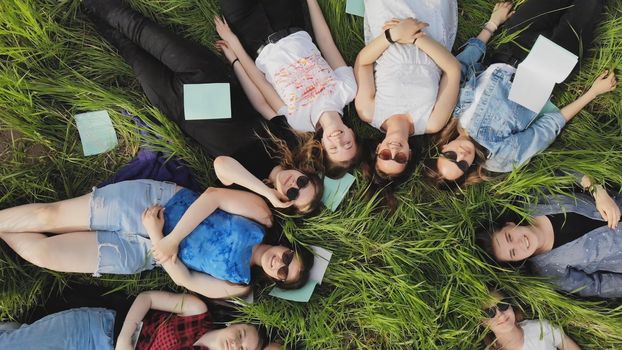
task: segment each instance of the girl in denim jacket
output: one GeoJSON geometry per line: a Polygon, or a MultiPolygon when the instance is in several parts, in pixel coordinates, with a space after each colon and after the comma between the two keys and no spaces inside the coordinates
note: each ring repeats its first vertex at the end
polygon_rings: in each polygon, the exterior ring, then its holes
{"type": "Polygon", "coordinates": [[[533,273],[550,278],[559,290],[584,296],[593,296],[605,298],[617,298],[622,296],[622,225],[619,225],[622,203],[620,196],[611,197],[603,186],[593,184],[590,178],[585,175],[580,183],[586,188],[590,188],[594,198],[579,193],[572,196],[553,194],[548,195],[529,208],[531,220],[507,222],[494,226],[477,240],[489,256],[500,262],[517,262],[528,260],[533,273]]]}
{"type": "Polygon", "coordinates": [[[437,143],[441,155],[427,170],[427,176],[439,184],[458,185],[475,183],[485,179],[485,171],[504,173],[525,163],[552,143],[565,125],[596,97],[617,88],[617,81],[613,72],[606,71],[598,77],[589,90],[575,101],[560,110],[551,105],[540,113],[535,113],[508,99],[516,64],[526,57],[525,47],[531,47],[539,35],[543,35],[580,57],[581,49],[591,44],[594,31],[603,8],[603,1],[581,1],[559,0],[543,2],[532,0],[522,5],[514,16],[509,3],[497,4],[491,18],[477,38],[470,39],[463,50],[457,57],[461,64],[463,85],[453,119],[441,133],[437,143]],[[492,64],[479,75],[483,68],[479,61],[485,55],[486,45],[497,28],[494,18],[503,18],[512,17],[505,25],[511,33],[520,33],[513,43],[505,46],[503,52],[493,54],[492,64]],[[581,40],[576,39],[579,32],[581,40]]]}

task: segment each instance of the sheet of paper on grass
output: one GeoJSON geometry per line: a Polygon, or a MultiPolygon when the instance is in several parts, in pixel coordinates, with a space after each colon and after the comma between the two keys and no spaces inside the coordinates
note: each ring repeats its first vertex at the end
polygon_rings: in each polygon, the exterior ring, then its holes
{"type": "Polygon", "coordinates": [[[547,102],[556,83],[562,83],[569,75],[578,62],[578,57],[572,53],[543,36],[540,35],[526,59],[518,66],[509,95],[509,99],[529,109],[534,112],[540,112],[547,102]]]}
{"type": "Polygon", "coordinates": [[[222,119],[231,118],[231,104],[230,87],[229,83],[212,83],[210,84],[184,84],[183,90],[184,106],[184,116],[186,120],[222,119]]]}
{"type": "Polygon", "coordinates": [[[80,137],[84,155],[87,156],[94,155],[106,152],[117,146],[118,142],[116,134],[111,120],[107,111],[103,110],[104,111],[98,111],[83,113],[75,115],[76,124],[80,137]]]}
{"type": "Polygon", "coordinates": [[[299,302],[308,302],[314,290],[316,285],[321,285],[325,273],[332,256],[332,252],[323,248],[315,246],[311,246],[314,254],[314,265],[310,272],[309,280],[303,287],[296,290],[286,290],[276,287],[272,289],[269,295],[287,300],[299,302]]]}
{"type": "Polygon", "coordinates": [[[364,17],[365,9],[364,0],[347,0],[346,5],[346,13],[362,17],[364,17]]]}
{"type": "Polygon", "coordinates": [[[348,173],[340,179],[333,179],[328,177],[324,177],[324,191],[322,201],[326,207],[330,209],[331,211],[335,211],[341,202],[342,202],[355,180],[354,176],[348,173]]]}

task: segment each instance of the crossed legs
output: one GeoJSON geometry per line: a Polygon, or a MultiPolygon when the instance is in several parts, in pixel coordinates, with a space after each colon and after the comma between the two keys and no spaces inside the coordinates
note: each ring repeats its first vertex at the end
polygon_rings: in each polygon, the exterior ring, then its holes
{"type": "Polygon", "coordinates": [[[35,265],[57,271],[64,272],[71,272],[92,273],[96,271],[98,260],[97,241],[95,232],[89,231],[90,209],[90,193],[79,197],[53,203],[44,203],[31,204],[0,210],[0,237],[21,257],[35,265]],[[56,235],[49,236],[44,233],[51,233],[56,235]]]}

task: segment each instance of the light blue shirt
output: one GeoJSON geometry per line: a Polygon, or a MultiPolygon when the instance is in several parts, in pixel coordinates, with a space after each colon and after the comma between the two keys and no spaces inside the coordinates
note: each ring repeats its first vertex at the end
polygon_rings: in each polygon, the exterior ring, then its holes
{"type": "Polygon", "coordinates": [[[536,113],[514,102],[510,101],[508,97],[512,83],[513,73],[506,65],[494,65],[488,68],[490,74],[477,74],[482,71],[483,67],[480,61],[486,50],[485,44],[477,38],[468,39],[462,52],[457,56],[462,68],[462,85],[458,102],[453,115],[459,119],[465,110],[477,103],[473,114],[465,125],[461,120],[461,125],[474,140],[489,151],[488,160],[482,165],[486,169],[493,172],[509,172],[527,162],[535,155],[548,147],[556,138],[566,124],[566,120],[558,110],[536,113]],[[476,92],[479,98],[475,100],[476,92]]]}
{"type": "MultiPolygon", "coordinates": [[[[568,292],[575,292],[582,296],[596,296],[606,298],[622,297],[622,224],[615,229],[609,228],[597,209],[593,198],[579,193],[575,198],[559,195],[552,195],[540,203],[533,206],[530,213],[535,216],[573,212],[595,220],[603,221],[603,226],[589,232],[577,239],[554,249],[546,253],[531,257],[529,260],[535,273],[539,275],[550,277],[560,290],[568,292]]],[[[619,206],[622,207],[622,197],[617,196],[613,198],[619,206]]]]}

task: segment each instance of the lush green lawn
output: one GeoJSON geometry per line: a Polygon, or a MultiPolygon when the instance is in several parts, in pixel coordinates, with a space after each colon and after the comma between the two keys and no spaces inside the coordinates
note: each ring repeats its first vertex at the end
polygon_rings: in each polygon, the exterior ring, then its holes
{"type": "MultiPolygon", "coordinates": [[[[377,348],[462,349],[481,348],[480,305],[487,298],[486,283],[499,283],[517,298],[527,315],[546,318],[561,325],[586,349],[622,349],[622,310],[617,303],[578,300],[554,292],[545,281],[524,276],[486,263],[472,241],[479,222],[486,222],[503,210],[518,211],[515,200],[532,201],[534,191],[545,187],[558,192],[567,189],[572,180],[552,176],[553,170],[563,166],[592,174],[599,179],[622,185],[622,107],[620,90],[596,100],[564,130],[557,143],[516,172],[455,194],[437,191],[420,182],[421,167],[400,192],[403,204],[392,217],[383,211],[373,211],[375,204],[362,198],[365,185],[361,180],[337,213],[327,212],[296,227],[291,219],[286,227],[288,234],[305,243],[318,243],[335,252],[324,282],[308,304],[297,304],[275,299],[258,289],[259,301],[244,310],[249,320],[270,326],[289,342],[304,342],[311,348],[377,348]]],[[[124,109],[140,117],[155,116],[166,125],[154,130],[171,143],[153,142],[188,161],[207,186],[211,163],[196,145],[186,139],[147,102],[131,72],[114,50],[98,37],[78,9],[79,0],[1,0],[0,5],[0,128],[14,132],[0,137],[0,208],[37,201],[53,201],[83,194],[132,158],[140,143],[132,123],[118,112],[124,109]],[[121,145],[112,152],[89,158],[83,157],[72,114],[99,109],[110,111],[121,145]]],[[[0,256],[0,319],[20,318],[28,308],[60,290],[70,280],[88,281],[136,293],[143,289],[173,287],[172,283],[162,271],[131,277],[106,276],[99,279],[79,275],[64,275],[42,270],[16,259],[6,248],[0,256]]],[[[215,0],[132,0],[134,6],[177,32],[208,45],[215,40],[212,18],[218,11],[215,0]]],[[[554,101],[563,105],[579,95],[604,68],[622,68],[622,0],[610,0],[593,58],[583,64],[580,76],[557,90],[554,101]]],[[[362,19],[344,14],[345,0],[321,0],[335,37],[350,63],[362,45],[362,19]]],[[[456,47],[476,33],[487,17],[494,1],[482,0],[461,0],[460,31],[456,47]]]]}

